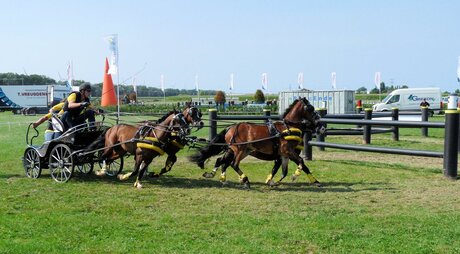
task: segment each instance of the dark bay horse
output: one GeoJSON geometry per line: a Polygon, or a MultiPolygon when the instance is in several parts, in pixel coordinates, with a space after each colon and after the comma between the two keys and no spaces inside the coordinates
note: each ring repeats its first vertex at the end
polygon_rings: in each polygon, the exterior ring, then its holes
{"type": "MultiPolygon", "coordinates": [[[[247,176],[243,173],[239,167],[239,162],[249,155],[265,160],[279,160],[275,163],[281,163],[284,174],[287,174],[287,169],[289,160],[294,161],[302,171],[306,173],[310,181],[316,185],[320,185],[314,176],[313,176],[296,149],[302,142],[301,134],[304,127],[314,131],[319,126],[318,122],[319,116],[307,99],[303,98],[294,101],[286,111],[283,116],[283,121],[273,123],[272,127],[263,124],[243,123],[239,123],[228,127],[217,135],[208,145],[200,149],[199,153],[192,156],[191,160],[203,168],[206,160],[212,156],[216,155],[225,150],[224,155],[219,163],[222,167],[221,181],[226,182],[226,168],[230,165],[237,172],[240,177],[240,182],[249,188],[249,181],[247,176]]],[[[272,176],[266,181],[271,181],[272,176]]]]}
{"type": "Polygon", "coordinates": [[[154,158],[167,152],[168,156],[165,168],[161,172],[166,172],[170,170],[172,166],[177,159],[175,155],[181,146],[185,139],[185,137],[190,131],[190,124],[195,125],[202,125],[201,118],[201,113],[196,107],[188,107],[181,113],[172,110],[155,123],[147,122],[143,125],[138,126],[123,124],[116,125],[107,130],[108,131],[92,144],[89,149],[93,149],[100,144],[104,144],[104,150],[101,159],[104,163],[99,175],[105,174],[105,164],[129,153],[135,155],[135,167],[133,172],[118,177],[122,180],[126,180],[132,175],[137,173],[137,178],[134,186],[138,188],[142,187],[140,181],[144,174],[148,166],[154,158]],[[169,149],[172,145],[176,149],[169,149]]]}

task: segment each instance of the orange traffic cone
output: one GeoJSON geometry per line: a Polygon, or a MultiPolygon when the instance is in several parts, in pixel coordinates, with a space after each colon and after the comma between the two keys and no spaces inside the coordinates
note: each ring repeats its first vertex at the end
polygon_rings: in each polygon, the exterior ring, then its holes
{"type": "Polygon", "coordinates": [[[108,59],[106,58],[105,68],[103,82],[101,105],[102,106],[118,105],[117,104],[117,100],[113,83],[111,75],[107,73],[109,69],[108,59]]]}

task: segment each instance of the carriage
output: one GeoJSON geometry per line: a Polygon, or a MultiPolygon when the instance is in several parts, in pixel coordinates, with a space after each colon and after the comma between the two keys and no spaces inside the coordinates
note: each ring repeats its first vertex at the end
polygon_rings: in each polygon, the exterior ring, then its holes
{"type": "MultiPolygon", "coordinates": [[[[90,174],[94,168],[94,163],[101,167],[100,158],[103,149],[98,149],[87,151],[88,146],[101,135],[106,129],[110,128],[104,121],[96,122],[96,127],[91,127],[86,124],[76,126],[66,131],[59,137],[45,142],[39,146],[33,145],[33,140],[40,134],[35,128],[35,135],[29,138],[29,134],[32,124],[29,125],[26,134],[26,139],[27,147],[24,153],[23,162],[23,166],[27,177],[34,178],[40,177],[42,169],[49,169],[52,178],[58,182],[67,182],[71,178],[75,171],[85,174],[90,174]]],[[[107,167],[106,174],[110,176],[116,176],[123,170],[123,156],[116,159],[107,163],[107,167]]],[[[56,130],[63,130],[63,125],[57,117],[53,116],[52,121],[53,125],[56,130]]]]}

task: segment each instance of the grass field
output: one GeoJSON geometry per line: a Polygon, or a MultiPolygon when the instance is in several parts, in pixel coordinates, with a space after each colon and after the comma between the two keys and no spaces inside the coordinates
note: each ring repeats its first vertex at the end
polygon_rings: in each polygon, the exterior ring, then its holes
{"type": "MultiPolygon", "coordinates": [[[[205,172],[189,162],[186,157],[193,152],[186,149],[180,152],[178,161],[171,172],[159,179],[146,179],[142,190],[133,189],[133,179],[124,182],[106,177],[75,175],[68,183],[60,184],[53,181],[46,168],[38,180],[24,177],[21,158],[25,148],[25,131],[29,123],[39,116],[18,116],[5,112],[0,115],[0,253],[460,253],[460,183],[443,178],[441,159],[354,152],[328,149],[322,153],[315,148],[312,161],[306,163],[324,187],[319,188],[309,185],[304,174],[294,184],[287,177],[282,185],[270,189],[263,183],[273,164],[249,158],[243,161],[242,168],[252,181],[251,190],[242,189],[233,170],[228,170],[229,185],[223,188],[217,179],[205,179],[200,176],[205,172]]],[[[388,134],[372,136],[372,144],[398,147],[441,151],[443,147],[443,130],[430,130],[430,138],[421,138],[419,129],[405,129],[400,132],[402,141],[394,143],[388,134]]],[[[328,137],[327,141],[361,143],[360,136],[354,137],[328,137]]],[[[159,170],[166,159],[161,157],[154,160],[149,170],[159,170]]],[[[128,157],[125,172],[131,171],[132,157],[128,157]]],[[[207,164],[207,171],[211,171],[213,160],[207,164]]],[[[198,133],[199,136],[208,136],[205,130],[198,133]]],[[[290,163],[290,172],[294,172],[294,165],[290,163]]]]}

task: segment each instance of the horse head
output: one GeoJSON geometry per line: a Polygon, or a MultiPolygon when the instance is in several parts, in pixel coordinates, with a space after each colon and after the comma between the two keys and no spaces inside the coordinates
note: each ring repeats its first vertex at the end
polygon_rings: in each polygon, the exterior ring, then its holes
{"type": "Polygon", "coordinates": [[[294,101],[289,108],[288,108],[283,116],[283,120],[293,123],[300,123],[303,128],[308,129],[317,133],[324,133],[325,129],[324,124],[320,122],[320,116],[317,112],[312,104],[305,98],[301,98],[294,101]]]}
{"type": "Polygon", "coordinates": [[[196,127],[199,129],[201,129],[204,125],[203,121],[201,120],[202,114],[200,110],[196,107],[192,106],[188,106],[183,112],[184,117],[188,124],[190,124],[194,127],[196,127]]]}

